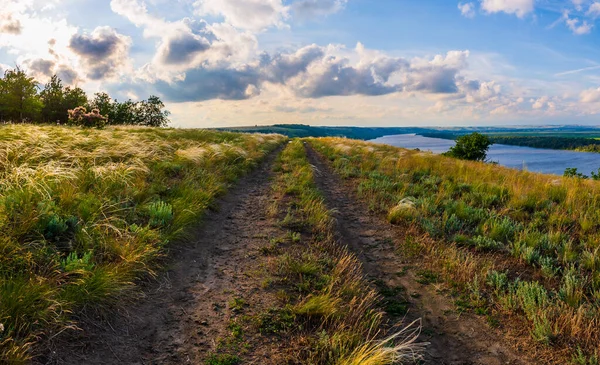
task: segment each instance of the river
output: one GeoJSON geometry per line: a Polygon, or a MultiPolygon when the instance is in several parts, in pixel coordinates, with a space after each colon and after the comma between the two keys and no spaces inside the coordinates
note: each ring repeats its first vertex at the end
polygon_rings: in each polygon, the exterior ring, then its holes
{"type": "MultiPolygon", "coordinates": [[[[488,155],[488,160],[497,162],[504,166],[517,169],[550,174],[562,175],[566,168],[574,167],[588,176],[592,171],[597,171],[600,167],[600,153],[544,149],[496,144],[491,146],[488,155]]],[[[418,148],[423,151],[430,151],[437,154],[448,151],[455,143],[454,141],[436,138],[425,137],[413,134],[384,136],[368,142],[383,144],[410,149],[418,148]]]]}

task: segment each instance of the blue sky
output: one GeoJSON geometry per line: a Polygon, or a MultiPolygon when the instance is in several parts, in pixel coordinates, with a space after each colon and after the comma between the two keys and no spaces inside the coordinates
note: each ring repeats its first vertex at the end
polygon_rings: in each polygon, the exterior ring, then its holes
{"type": "Polygon", "coordinates": [[[160,96],[172,111],[173,126],[194,127],[283,123],[304,123],[316,125],[415,126],[456,125],[597,124],[600,109],[600,0],[591,0],[331,0],[48,0],[0,0],[0,70],[20,65],[43,83],[55,72],[68,84],[78,85],[91,94],[105,90],[118,99],[143,99],[154,93],[160,96]]]}

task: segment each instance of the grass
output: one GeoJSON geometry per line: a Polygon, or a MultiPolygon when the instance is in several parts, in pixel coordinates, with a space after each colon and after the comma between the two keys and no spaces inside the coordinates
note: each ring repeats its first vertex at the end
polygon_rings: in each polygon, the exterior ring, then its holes
{"type": "MultiPolygon", "coordinates": [[[[419,230],[424,253],[432,263],[432,267],[448,281],[467,290],[476,284],[486,305],[504,315],[521,319],[529,326],[532,340],[560,349],[579,347],[582,356],[592,356],[600,343],[600,334],[594,330],[600,323],[600,260],[598,256],[600,230],[600,182],[560,177],[513,170],[492,164],[462,161],[422,152],[337,138],[314,138],[307,140],[328,160],[339,175],[351,182],[357,193],[368,205],[371,210],[386,217],[391,223],[419,230]],[[526,266],[527,275],[518,279],[515,268],[526,266]],[[505,277],[491,271],[506,273],[505,277]]],[[[422,276],[423,283],[431,280],[422,276]]]]}
{"type": "Polygon", "coordinates": [[[269,284],[274,288],[285,292],[279,297],[285,297],[288,303],[279,309],[272,309],[266,314],[259,316],[261,329],[289,337],[293,363],[330,364],[388,364],[403,363],[418,358],[418,346],[414,344],[419,326],[414,324],[411,331],[401,333],[389,338],[382,337],[384,333],[383,314],[377,292],[364,278],[361,265],[357,258],[335,240],[333,220],[323,198],[315,185],[313,167],[309,164],[303,142],[295,139],[282,153],[275,167],[277,174],[273,189],[277,210],[270,209],[287,229],[291,224],[295,229],[294,234],[288,235],[287,244],[281,246],[279,255],[271,258],[268,270],[273,277],[269,284]]]}
{"type": "Polygon", "coordinates": [[[261,136],[198,130],[135,128],[108,128],[104,130],[85,130],[66,127],[16,125],[0,127],[0,329],[0,362],[7,363],[25,362],[33,356],[32,346],[52,332],[56,333],[74,326],[77,315],[83,311],[103,311],[133,296],[138,279],[153,275],[169,243],[184,237],[187,228],[197,223],[203,214],[234,180],[254,167],[266,154],[284,141],[284,137],[275,135],[261,136]]]}

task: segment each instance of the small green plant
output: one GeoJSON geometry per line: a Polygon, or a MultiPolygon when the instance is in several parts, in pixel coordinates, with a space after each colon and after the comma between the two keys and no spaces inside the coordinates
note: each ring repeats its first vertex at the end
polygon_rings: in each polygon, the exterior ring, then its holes
{"type": "Polygon", "coordinates": [[[149,222],[149,226],[159,228],[166,227],[173,219],[173,208],[170,204],[160,201],[158,202],[152,203],[148,206],[149,222]]]}
{"type": "Polygon", "coordinates": [[[508,278],[506,273],[501,273],[497,271],[493,270],[488,273],[487,284],[493,289],[496,294],[503,292],[507,288],[508,284],[508,278]]]}
{"type": "Polygon", "coordinates": [[[594,354],[588,355],[580,348],[578,348],[577,352],[573,355],[572,360],[572,364],[575,365],[600,365],[600,355],[599,357],[597,350],[594,354]]]}
{"type": "Polygon", "coordinates": [[[242,298],[235,297],[229,302],[229,306],[232,311],[237,312],[241,312],[247,305],[246,301],[242,298]]]}
{"type": "Polygon", "coordinates": [[[278,334],[289,330],[294,327],[295,319],[296,318],[293,312],[289,308],[285,307],[286,308],[270,308],[256,316],[254,320],[258,329],[261,334],[278,334]]]}
{"type": "Polygon", "coordinates": [[[68,257],[61,261],[61,266],[65,272],[88,271],[92,271],[94,264],[92,260],[93,256],[93,251],[89,251],[80,258],[76,252],[72,252],[68,257]]]}
{"type": "Polygon", "coordinates": [[[236,365],[241,364],[241,360],[238,355],[224,354],[211,354],[206,360],[206,365],[236,365]]]}
{"type": "Polygon", "coordinates": [[[559,291],[559,295],[561,299],[572,307],[578,308],[584,296],[584,288],[585,282],[579,275],[576,270],[572,265],[563,275],[563,281],[559,291]]]}
{"type": "Polygon", "coordinates": [[[533,317],[533,329],[531,332],[533,339],[537,341],[546,345],[550,345],[551,342],[554,336],[552,328],[550,323],[545,314],[540,314],[533,317]]]}

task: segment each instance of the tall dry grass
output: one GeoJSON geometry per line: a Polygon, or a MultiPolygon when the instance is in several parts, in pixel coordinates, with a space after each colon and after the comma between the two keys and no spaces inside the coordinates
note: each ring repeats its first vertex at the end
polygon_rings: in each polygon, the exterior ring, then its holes
{"type": "Polygon", "coordinates": [[[120,127],[101,130],[89,130],[67,127],[12,125],[0,127],[0,363],[16,363],[26,361],[32,356],[32,346],[50,332],[56,333],[75,326],[74,315],[83,310],[101,310],[115,305],[133,294],[137,279],[153,274],[157,267],[157,259],[163,255],[167,244],[183,237],[187,228],[198,221],[217,195],[222,194],[235,179],[253,167],[270,151],[285,140],[279,135],[247,135],[199,130],[187,130],[120,127]]]}

